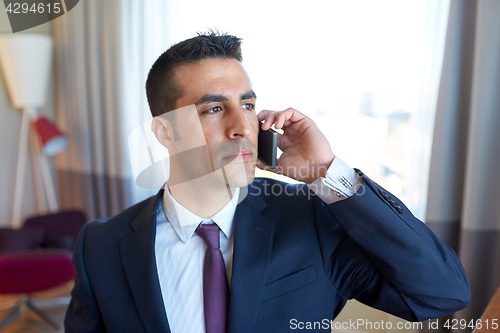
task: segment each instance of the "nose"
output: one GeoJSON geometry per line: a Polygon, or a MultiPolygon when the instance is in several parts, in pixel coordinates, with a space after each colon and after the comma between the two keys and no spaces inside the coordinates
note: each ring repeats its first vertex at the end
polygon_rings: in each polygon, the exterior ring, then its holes
{"type": "Polygon", "coordinates": [[[224,120],[226,123],[226,133],[227,137],[231,139],[244,138],[248,137],[252,132],[252,127],[248,118],[249,115],[253,113],[243,109],[239,105],[237,106],[231,108],[230,112],[227,113],[224,120]]]}

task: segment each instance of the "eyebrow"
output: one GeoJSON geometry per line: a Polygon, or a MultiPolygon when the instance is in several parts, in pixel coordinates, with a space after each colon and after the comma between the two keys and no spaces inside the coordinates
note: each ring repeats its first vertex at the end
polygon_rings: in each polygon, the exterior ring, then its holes
{"type": "MultiPolygon", "coordinates": [[[[215,94],[207,94],[203,96],[194,104],[197,105],[209,103],[216,102],[225,102],[229,100],[227,96],[215,94]]],[[[256,98],[256,93],[252,90],[249,91],[244,93],[240,96],[240,100],[242,100],[256,98]]]]}
{"type": "Polygon", "coordinates": [[[240,96],[240,100],[250,99],[254,98],[255,100],[257,97],[254,91],[252,90],[249,91],[245,93],[240,96]]]}

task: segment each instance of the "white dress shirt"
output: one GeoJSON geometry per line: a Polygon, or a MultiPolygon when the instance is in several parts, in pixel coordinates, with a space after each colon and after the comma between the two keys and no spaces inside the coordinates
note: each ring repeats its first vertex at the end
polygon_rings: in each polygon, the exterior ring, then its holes
{"type": "Polygon", "coordinates": [[[170,328],[173,333],[188,333],[205,332],[203,301],[203,265],[206,248],[204,241],[194,232],[200,223],[216,223],[220,229],[220,248],[223,255],[229,283],[231,279],[233,250],[233,220],[239,194],[238,188],[229,202],[217,213],[209,219],[204,219],[192,213],[177,202],[165,188],[164,199],[157,212],[157,227],[155,245],[155,254],[159,280],[166,312],[170,328]]]}
{"type": "MultiPolygon", "coordinates": [[[[203,241],[194,231],[200,223],[216,223],[220,229],[220,248],[224,258],[229,284],[231,280],[234,244],[233,227],[233,220],[239,196],[238,188],[229,202],[217,213],[208,219],[204,219],[194,214],[178,203],[166,188],[164,194],[164,199],[157,212],[157,226],[155,244],[155,253],[158,276],[167,317],[172,333],[205,333],[205,328],[203,302],[203,265],[206,247],[203,241]]],[[[354,171],[336,156],[327,172],[327,177],[318,179],[309,186],[327,205],[353,195],[361,182],[354,171]]]]}

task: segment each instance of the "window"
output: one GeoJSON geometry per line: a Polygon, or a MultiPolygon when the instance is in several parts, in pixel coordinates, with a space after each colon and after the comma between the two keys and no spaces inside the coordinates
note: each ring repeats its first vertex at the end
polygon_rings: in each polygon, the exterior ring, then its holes
{"type": "Polygon", "coordinates": [[[195,32],[215,28],[243,38],[243,63],[253,82],[258,98],[257,110],[267,109],[278,110],[293,107],[313,118],[330,141],[334,153],[350,165],[360,169],[371,178],[402,199],[417,216],[423,219],[425,212],[426,189],[434,113],[440,74],[449,1],[394,0],[318,1],[266,1],[238,2],[227,0],[184,0],[180,2],[171,1],[164,9],[167,13],[163,31],[156,32],[163,34],[168,46],[179,41],[193,36],[195,32]]]}

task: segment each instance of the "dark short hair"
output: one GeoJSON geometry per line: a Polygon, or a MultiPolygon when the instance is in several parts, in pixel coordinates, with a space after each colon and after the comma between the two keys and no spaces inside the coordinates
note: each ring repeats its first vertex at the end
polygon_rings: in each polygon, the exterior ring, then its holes
{"type": "Polygon", "coordinates": [[[153,116],[158,116],[175,109],[177,100],[182,96],[183,92],[179,84],[176,82],[174,69],[179,65],[198,62],[204,59],[210,58],[235,59],[242,62],[241,47],[241,38],[216,31],[210,30],[205,33],[200,33],[195,37],[186,40],[172,46],[159,57],[150,69],[146,83],[146,89],[147,97],[151,112],[153,116]]]}

